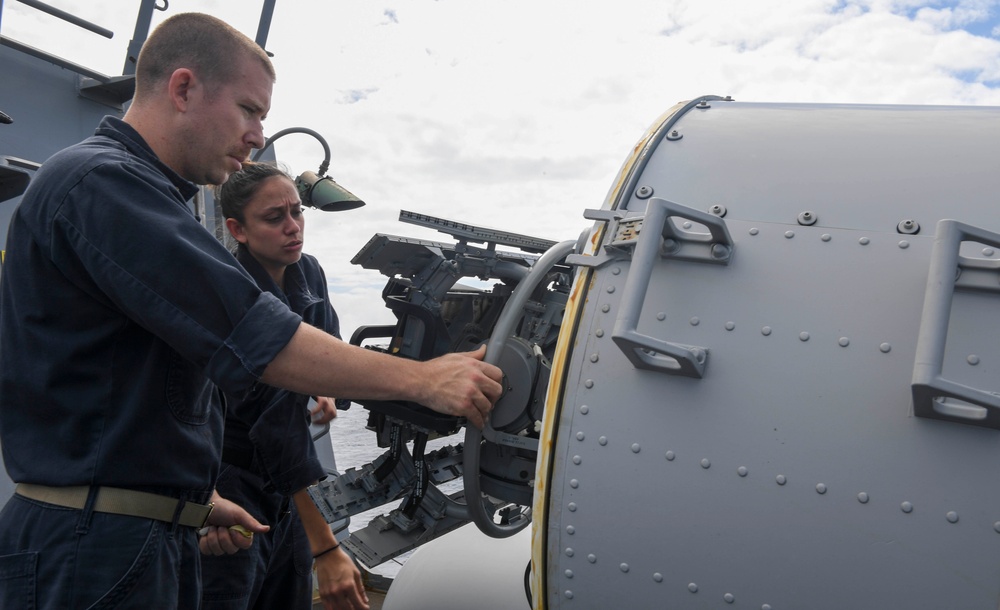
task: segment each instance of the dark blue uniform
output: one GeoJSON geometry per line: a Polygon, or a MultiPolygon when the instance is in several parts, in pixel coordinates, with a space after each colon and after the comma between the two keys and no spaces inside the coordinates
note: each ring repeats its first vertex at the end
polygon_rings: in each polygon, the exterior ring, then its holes
{"type": "MultiPolygon", "coordinates": [[[[302,320],[272,294],[262,290],[232,256],[195,218],[187,202],[198,190],[159,161],[138,133],[124,122],[108,116],[94,136],[53,156],[37,173],[11,220],[0,292],[0,430],[5,466],[13,482],[54,486],[111,486],[145,491],[205,503],[217,479],[223,432],[223,410],[217,388],[233,393],[246,392],[292,336],[302,320]]],[[[64,508],[15,496],[0,514],[0,608],[28,608],[25,598],[4,598],[20,588],[31,593],[38,608],[88,607],[96,602],[127,605],[156,599],[155,607],[196,606],[199,556],[195,530],[160,521],[64,508]],[[191,586],[178,592],[179,581],[191,586]]]]}
{"type": "MultiPolygon", "coordinates": [[[[202,560],[203,590],[203,610],[235,610],[280,608],[309,610],[312,606],[311,549],[303,527],[289,496],[325,476],[310,435],[307,405],[310,397],[259,385],[242,398],[230,397],[226,421],[222,469],[217,486],[220,495],[241,505],[259,520],[272,526],[268,533],[255,536],[254,544],[249,550],[226,556],[205,556],[202,560]]],[[[339,320],[329,301],[326,278],[317,259],[304,253],[299,262],[285,268],[285,291],[280,289],[267,272],[245,248],[239,248],[237,257],[261,288],[279,297],[306,322],[339,337],[339,320]]]]}

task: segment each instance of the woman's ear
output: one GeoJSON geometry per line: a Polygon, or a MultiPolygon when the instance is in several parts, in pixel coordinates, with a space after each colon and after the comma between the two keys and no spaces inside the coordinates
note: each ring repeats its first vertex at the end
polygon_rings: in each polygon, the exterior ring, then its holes
{"type": "Polygon", "coordinates": [[[225,221],[226,226],[233,238],[242,244],[246,244],[247,238],[242,225],[239,221],[234,218],[227,218],[225,221]]]}

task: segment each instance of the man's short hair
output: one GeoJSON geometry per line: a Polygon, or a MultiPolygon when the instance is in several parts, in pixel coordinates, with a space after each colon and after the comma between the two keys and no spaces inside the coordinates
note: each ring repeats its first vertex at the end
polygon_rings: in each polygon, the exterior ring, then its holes
{"type": "Polygon", "coordinates": [[[137,61],[136,76],[136,98],[143,96],[179,68],[189,68],[210,87],[225,85],[232,81],[235,75],[233,66],[239,66],[239,57],[256,57],[273,80],[276,76],[274,68],[266,52],[250,38],[220,19],[206,14],[190,12],[175,15],[163,21],[150,35],[142,47],[137,61]]]}

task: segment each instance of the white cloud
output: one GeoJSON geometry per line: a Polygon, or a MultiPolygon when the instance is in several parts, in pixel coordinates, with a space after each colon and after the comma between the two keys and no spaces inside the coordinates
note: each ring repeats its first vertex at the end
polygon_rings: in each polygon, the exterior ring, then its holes
{"type": "MultiPolygon", "coordinates": [[[[387,6],[359,0],[277,0],[268,46],[279,74],[267,130],[303,125],[321,132],[332,147],[331,175],[370,204],[366,208],[342,214],[309,213],[306,249],[320,258],[335,289],[335,300],[347,333],[360,324],[392,321],[379,296],[385,278],[347,263],[376,231],[446,241],[445,235],[396,222],[399,209],[405,209],[554,240],[573,239],[589,224],[582,216],[583,209],[600,207],[624,159],[649,125],[675,102],[705,94],[731,95],[742,101],[836,102],[1000,105],[1000,35],[997,0],[919,2],[906,0],[624,0],[586,3],[563,0],[399,0],[387,6]]],[[[85,3],[49,0],[116,31],[116,39],[73,47],[44,19],[14,1],[4,3],[3,34],[36,37],[35,45],[54,44],[66,58],[92,54],[106,74],[120,71],[135,14],[122,13],[122,0],[95,0],[85,3]]],[[[235,0],[170,0],[170,13],[198,9],[221,16],[252,37],[256,31],[258,5],[235,0]]],[[[279,157],[297,171],[318,168],[322,150],[308,135],[292,135],[277,143],[279,157]]]]}
{"type": "Polygon", "coordinates": [[[933,25],[940,30],[948,30],[960,28],[983,21],[989,20],[997,11],[997,3],[989,0],[968,0],[958,2],[953,6],[945,5],[940,7],[934,6],[917,8],[915,12],[915,18],[920,21],[924,21],[933,25]]]}

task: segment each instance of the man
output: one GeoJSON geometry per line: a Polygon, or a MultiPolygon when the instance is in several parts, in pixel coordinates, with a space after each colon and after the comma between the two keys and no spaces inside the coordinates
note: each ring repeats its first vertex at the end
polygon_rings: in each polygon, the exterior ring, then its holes
{"type": "Polygon", "coordinates": [[[37,173],[11,222],[0,292],[0,429],[5,465],[18,490],[0,514],[0,608],[198,607],[199,527],[212,525],[201,543],[204,552],[235,552],[250,540],[225,528],[238,524],[255,533],[267,530],[242,509],[217,497],[214,511],[209,511],[220,458],[223,412],[219,390],[238,395],[260,382],[307,395],[410,400],[481,426],[500,393],[500,370],[481,361],[483,351],[415,363],[351,346],[305,324],[274,296],[264,292],[192,215],[187,204],[199,184],[219,184],[240,167],[251,149],[263,146],[262,122],[269,109],[275,72],[265,53],[248,38],[214,17],[187,12],[165,20],[147,40],[137,64],[135,97],[123,120],[105,118],[92,138],[54,155],[37,173]]]}

